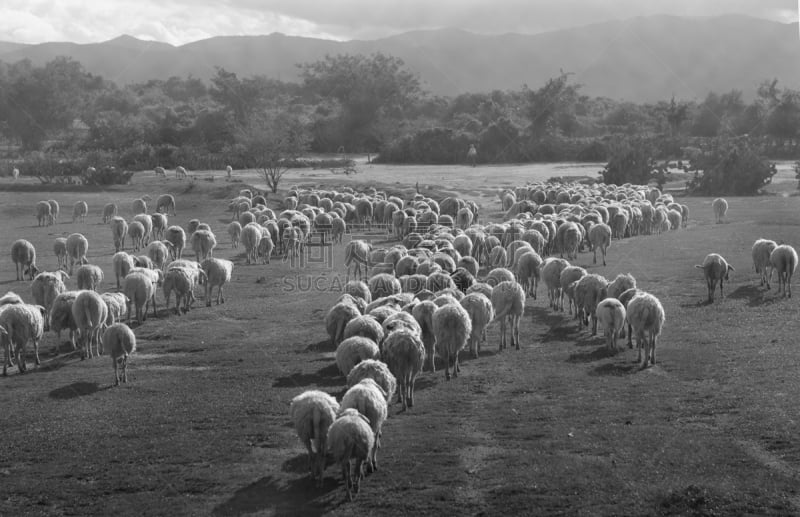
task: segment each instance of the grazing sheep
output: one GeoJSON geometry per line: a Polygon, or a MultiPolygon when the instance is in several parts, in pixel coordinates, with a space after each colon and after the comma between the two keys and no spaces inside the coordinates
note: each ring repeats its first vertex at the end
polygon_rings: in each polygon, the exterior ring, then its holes
{"type": "Polygon", "coordinates": [[[206,276],[205,291],[206,306],[210,308],[212,294],[214,285],[218,287],[217,297],[216,301],[218,305],[225,302],[223,294],[223,286],[231,281],[232,272],[234,265],[230,260],[214,258],[208,258],[201,263],[201,267],[206,276]]]}
{"type": "Polygon", "coordinates": [[[153,263],[155,267],[162,270],[173,254],[172,244],[167,241],[152,241],[145,249],[147,256],[153,263]]]}
{"type": "Polygon", "coordinates": [[[579,279],[575,289],[575,301],[579,322],[579,331],[584,324],[589,325],[589,318],[592,318],[592,326],[591,335],[596,335],[597,331],[597,321],[596,308],[598,303],[607,297],[608,283],[606,279],[600,275],[594,274],[587,274],[579,279]]]}
{"type": "Polygon", "coordinates": [[[164,238],[164,233],[168,225],[168,220],[166,215],[161,213],[155,213],[150,216],[152,221],[152,239],[156,239],[160,240],[164,238]]]}
{"type": "Polygon", "coordinates": [[[155,301],[156,284],[150,276],[141,271],[132,271],[125,277],[122,291],[128,299],[127,313],[129,325],[133,314],[131,310],[131,305],[135,305],[135,314],[138,323],[140,326],[147,316],[147,307],[152,301],[153,305],[153,316],[157,317],[155,301]]]}
{"type": "Polygon", "coordinates": [[[174,255],[176,259],[182,259],[182,252],[186,243],[186,235],[184,231],[180,226],[175,225],[167,228],[164,237],[164,239],[172,244],[174,249],[174,255]]]}
{"type": "Polygon", "coordinates": [[[147,245],[150,241],[153,229],[153,224],[151,215],[146,214],[138,214],[133,217],[133,222],[140,222],[144,228],[142,242],[142,246],[147,245]]]}
{"type": "Polygon", "coordinates": [[[339,410],[355,409],[361,414],[365,416],[369,422],[375,441],[370,455],[369,466],[372,472],[377,471],[378,467],[377,458],[377,451],[380,447],[380,439],[382,432],[382,427],[388,415],[388,408],[385,391],[371,378],[366,378],[349,388],[342,398],[339,410]]]}
{"type": "Polygon", "coordinates": [[[466,310],[459,303],[443,305],[435,311],[432,319],[436,350],[445,360],[446,379],[451,380],[450,369],[452,362],[453,372],[453,377],[457,377],[459,369],[458,360],[458,354],[466,345],[471,334],[472,328],[470,317],[466,310]]]}
{"type": "Polygon", "coordinates": [[[56,224],[58,221],[58,217],[60,210],[59,203],[55,200],[51,199],[46,202],[51,206],[51,224],[56,224]]]}
{"type": "Polygon", "coordinates": [[[603,327],[606,340],[606,345],[609,350],[616,351],[616,337],[623,328],[625,323],[626,310],[624,306],[618,299],[609,297],[601,301],[597,304],[596,311],[597,318],[603,327]]]}
{"type": "MultiPolygon", "coordinates": [[[[65,291],[56,296],[52,305],[49,316],[49,329],[57,333],[57,339],[60,340],[60,335],[62,330],[70,330],[70,342],[72,346],[72,350],[76,350],[75,335],[78,328],[72,314],[72,306],[80,291],[65,291]]],[[[56,344],[56,354],[60,350],[58,341],[56,344]]]]}
{"type": "Polygon", "coordinates": [[[187,176],[187,172],[185,168],[181,166],[177,166],[175,170],[176,178],[181,179],[186,178],[187,176]]]}
{"type": "Polygon", "coordinates": [[[514,281],[504,281],[493,288],[491,298],[492,306],[494,307],[495,315],[494,320],[500,320],[501,326],[501,340],[499,349],[502,350],[508,347],[508,338],[507,333],[510,332],[511,336],[511,344],[520,351],[519,327],[521,319],[524,313],[525,299],[525,293],[521,286],[514,281]]]}
{"type": "Polygon", "coordinates": [[[335,398],[327,393],[316,390],[309,390],[293,398],[290,407],[290,416],[298,436],[308,452],[310,473],[317,487],[321,487],[323,479],[326,460],[328,430],[336,418],[336,414],[339,410],[339,405],[335,398]]]}
{"type": "Polygon", "coordinates": [[[574,293],[575,292],[567,293],[567,289],[572,283],[577,281],[587,274],[587,271],[583,268],[579,266],[568,266],[562,270],[560,278],[560,294],[558,304],[558,310],[563,311],[563,302],[565,297],[567,298],[570,315],[573,315],[574,293]]]}
{"type": "Polygon", "coordinates": [[[54,239],[53,251],[57,259],[57,268],[66,270],[67,266],[67,259],[66,238],[61,237],[54,239]]]}
{"type": "MultiPolygon", "coordinates": [[[[49,315],[56,297],[67,290],[64,282],[65,278],[68,278],[65,272],[61,271],[56,272],[43,272],[38,274],[33,280],[31,286],[32,296],[35,304],[45,307],[47,315],[49,315]]],[[[45,322],[45,329],[49,328],[47,319],[45,322]]]]}
{"type": "Polygon", "coordinates": [[[211,231],[198,229],[190,236],[190,244],[196,256],[196,260],[198,263],[212,256],[213,250],[216,246],[216,240],[214,235],[211,231]]]}
{"type": "Polygon", "coordinates": [[[769,290],[773,271],[770,258],[771,254],[778,245],[775,241],[764,239],[757,239],[753,245],[751,252],[755,270],[760,276],[760,286],[766,285],[769,290]]]}
{"type": "Polygon", "coordinates": [[[569,262],[563,259],[554,257],[549,257],[542,263],[541,274],[542,278],[548,291],[549,304],[552,309],[557,310],[560,297],[560,293],[561,285],[560,280],[561,272],[570,265],[569,262]]]}
{"type": "Polygon", "coordinates": [[[228,234],[231,238],[232,248],[238,248],[238,247],[242,232],[242,228],[241,224],[237,221],[233,221],[228,225],[227,230],[228,234]]]}
{"type": "Polygon", "coordinates": [[[5,357],[3,365],[3,376],[7,375],[7,367],[10,363],[10,358],[13,351],[20,374],[26,372],[24,349],[28,341],[33,341],[36,365],[40,364],[38,345],[43,336],[44,328],[44,320],[45,308],[38,305],[32,305],[21,303],[4,305],[0,313],[0,339],[5,351],[5,357]]]}
{"type": "Polygon", "coordinates": [[[88,213],[88,204],[84,201],[79,201],[74,204],[73,208],[72,221],[74,224],[79,218],[83,222],[85,222],[85,219],[88,213]]]}
{"type": "Polygon", "coordinates": [[[104,275],[102,270],[98,265],[86,264],[79,267],[75,274],[77,283],[77,288],[80,290],[88,290],[97,291],[97,287],[104,279],[104,275]]]}
{"type": "Polygon", "coordinates": [[[139,198],[134,200],[132,204],[132,211],[133,215],[143,214],[147,214],[147,205],[144,199],[139,198]]]}
{"type": "Polygon", "coordinates": [[[389,333],[383,344],[382,357],[391,372],[400,384],[400,399],[404,411],[413,406],[413,394],[416,377],[423,368],[426,351],[419,334],[407,329],[398,329],[389,333]]]}
{"type": "Polygon", "coordinates": [[[175,292],[176,304],[175,311],[179,316],[181,313],[181,301],[183,301],[183,312],[187,312],[191,307],[194,296],[192,292],[197,280],[198,272],[196,269],[192,269],[179,267],[171,267],[164,276],[162,288],[164,293],[166,310],[168,311],[170,298],[173,291],[175,292]]]}
{"type": "Polygon", "coordinates": [[[108,310],[107,306],[99,294],[93,291],[84,290],[79,292],[75,300],[72,305],[72,315],[79,332],[80,338],[83,343],[81,354],[82,359],[93,357],[92,348],[94,342],[98,357],[101,353],[100,344],[100,330],[105,325],[108,315],[108,310]]]}
{"type": "Polygon", "coordinates": [[[652,365],[656,365],[656,346],[657,340],[665,321],[665,314],[661,303],[656,297],[648,293],[641,293],[634,296],[627,305],[627,320],[631,327],[633,333],[637,336],[638,360],[642,368],[646,367],[648,362],[652,365]],[[646,351],[642,359],[642,347],[646,351]]]}
{"type": "Polygon", "coordinates": [[[136,340],[135,335],[131,329],[123,323],[115,323],[107,328],[103,334],[102,339],[103,346],[105,353],[111,357],[115,376],[115,386],[119,386],[120,382],[119,368],[121,367],[122,373],[122,382],[127,384],[127,365],[129,356],[136,350],[136,340]]]}
{"type": "Polygon", "coordinates": [[[130,238],[132,242],[132,250],[135,252],[140,250],[143,246],[144,239],[145,235],[145,228],[140,221],[132,221],[127,228],[127,234],[130,238]]]}
{"type": "Polygon", "coordinates": [[[696,268],[702,269],[707,283],[708,293],[708,302],[711,303],[714,301],[714,293],[716,289],[717,282],[719,282],[720,288],[720,297],[724,299],[724,294],[723,287],[724,281],[729,280],[729,271],[735,271],[734,267],[728,264],[724,258],[720,255],[715,253],[710,253],[704,260],[702,265],[695,265],[696,268]]]}
{"type": "Polygon", "coordinates": [[[18,239],[12,244],[11,251],[11,257],[16,269],[16,281],[24,280],[26,273],[31,281],[39,271],[35,264],[36,260],[36,252],[34,246],[28,241],[24,239],[18,239]]]}
{"type": "MultiPolygon", "coordinates": [[[[256,223],[247,223],[241,230],[240,240],[245,249],[247,264],[258,263],[258,251],[263,234],[261,226],[256,223]]],[[[237,221],[236,224],[240,224],[237,221]]]]}
{"type": "Polygon", "coordinates": [[[798,255],[794,248],[788,245],[783,244],[776,247],[772,252],[770,256],[770,262],[774,270],[777,274],[779,283],[778,293],[783,292],[784,296],[791,298],[791,280],[798,263],[798,255]]]}
{"type": "Polygon", "coordinates": [[[118,210],[118,206],[114,203],[108,203],[103,207],[102,220],[103,224],[105,224],[114,217],[117,216],[118,210]]]}
{"type": "Polygon", "coordinates": [[[157,198],[155,211],[160,213],[169,214],[170,210],[172,216],[176,216],[175,209],[175,200],[173,196],[169,194],[162,194],[157,198]]]}
{"type": "Polygon", "coordinates": [[[723,198],[717,198],[712,201],[712,206],[716,222],[717,223],[721,223],[726,214],[728,209],[728,205],[727,201],[723,198]]]}
{"type": "Polygon", "coordinates": [[[350,408],[342,411],[337,419],[331,425],[328,432],[328,447],[335,462],[341,465],[342,473],[345,483],[347,496],[350,501],[354,500],[354,493],[359,493],[361,480],[364,476],[363,463],[369,460],[372,451],[375,446],[375,438],[368,419],[355,409],[350,408]],[[354,472],[351,473],[351,459],[355,459],[354,472]]]}
{"type": "Polygon", "coordinates": [[[123,315],[127,308],[128,300],[123,293],[115,293],[107,292],[101,294],[101,297],[106,304],[108,310],[108,314],[106,322],[106,325],[109,326],[122,321],[123,315]]]}
{"type": "Polygon", "coordinates": [[[112,264],[116,280],[116,284],[118,291],[120,288],[120,279],[125,277],[129,272],[129,271],[135,267],[134,257],[127,253],[122,251],[116,253],[112,257],[112,264]]]}
{"type": "Polygon", "coordinates": [[[589,230],[588,235],[592,250],[594,254],[593,264],[597,264],[597,250],[600,249],[604,266],[606,266],[606,258],[607,250],[611,242],[612,229],[604,223],[600,223],[592,226],[589,230]]]}
{"type": "Polygon", "coordinates": [[[470,318],[472,326],[469,341],[469,348],[470,352],[474,358],[479,358],[481,340],[482,340],[487,326],[493,320],[495,315],[493,306],[489,298],[480,293],[474,292],[466,295],[460,302],[461,306],[465,309],[470,318]]]}
{"type": "MultiPolygon", "coordinates": [[[[124,249],[124,242],[129,229],[127,223],[124,218],[115,216],[111,220],[110,224],[112,232],[112,236],[116,253],[124,249]]],[[[141,233],[144,230],[142,226],[141,233]]],[[[141,222],[137,224],[141,226],[141,222]]]]}
{"type": "Polygon", "coordinates": [[[69,262],[69,274],[72,275],[74,265],[77,264],[82,265],[88,263],[86,256],[88,249],[88,241],[85,236],[79,233],[72,233],[67,238],[66,245],[69,262]]]}
{"type": "Polygon", "coordinates": [[[334,346],[338,346],[343,338],[345,328],[349,321],[362,314],[353,298],[353,301],[349,300],[340,301],[331,308],[326,315],[325,320],[326,330],[334,346]]]}
{"type": "Polygon", "coordinates": [[[52,207],[47,201],[43,200],[38,202],[36,206],[36,210],[35,214],[37,219],[37,226],[48,226],[52,224],[52,207]]]}
{"type": "Polygon", "coordinates": [[[355,336],[359,336],[367,338],[379,344],[383,342],[384,334],[382,325],[375,318],[368,314],[357,316],[348,322],[344,330],[343,340],[355,336]]]}
{"type": "Polygon", "coordinates": [[[344,263],[347,268],[346,279],[349,280],[351,264],[355,266],[354,277],[357,273],[358,278],[361,279],[361,265],[363,264],[365,268],[365,275],[370,266],[370,260],[371,244],[363,240],[356,239],[349,242],[345,247],[345,256],[344,263]]]}

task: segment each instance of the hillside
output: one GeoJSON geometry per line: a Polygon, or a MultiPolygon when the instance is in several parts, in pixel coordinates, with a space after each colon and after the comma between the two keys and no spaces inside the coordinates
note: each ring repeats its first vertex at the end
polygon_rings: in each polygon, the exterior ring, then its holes
{"type": "Polygon", "coordinates": [[[416,31],[371,41],[356,40],[344,42],[273,34],[262,36],[220,36],[176,47],[165,43],[141,41],[127,35],[96,44],[52,43],[29,45],[0,42],[0,60],[11,63],[26,58],[39,65],[59,55],[68,55],[84,64],[87,70],[124,84],[177,75],[210,78],[218,66],[243,76],[259,74],[287,81],[298,80],[296,64],[321,59],[327,54],[383,52],[402,58],[431,93],[446,95],[500,89],[519,89],[524,83],[535,88],[562,70],[574,73],[585,94],[640,102],[666,99],[673,95],[682,99],[702,99],[708,91],[742,90],[746,97],[752,97],[759,82],[776,76],[785,87],[800,88],[800,69],[789,65],[800,62],[800,45],[797,24],[786,24],[734,15],[709,18],[655,16],[603,23],[534,35],[480,35],[456,29],[416,31]]]}

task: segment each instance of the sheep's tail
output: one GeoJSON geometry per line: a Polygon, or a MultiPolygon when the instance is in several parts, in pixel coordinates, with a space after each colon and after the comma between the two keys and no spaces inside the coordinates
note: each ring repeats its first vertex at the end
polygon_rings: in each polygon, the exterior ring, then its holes
{"type": "Polygon", "coordinates": [[[314,407],[312,413],[312,435],[310,441],[310,445],[313,453],[319,453],[319,446],[321,442],[322,435],[321,428],[321,422],[322,416],[318,407],[314,407]]]}

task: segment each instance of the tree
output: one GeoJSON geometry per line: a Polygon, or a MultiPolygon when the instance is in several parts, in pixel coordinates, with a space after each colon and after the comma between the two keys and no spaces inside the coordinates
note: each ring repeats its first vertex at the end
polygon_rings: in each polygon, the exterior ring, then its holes
{"type": "Polygon", "coordinates": [[[254,168],[262,174],[267,185],[273,193],[277,192],[280,181],[288,170],[309,147],[310,139],[307,123],[298,116],[286,110],[275,110],[267,112],[262,112],[250,117],[247,123],[238,130],[237,137],[237,143],[242,154],[242,158],[249,168],[254,168]]]}
{"type": "Polygon", "coordinates": [[[709,148],[693,158],[691,164],[694,177],[686,184],[691,193],[701,195],[755,195],[765,186],[770,183],[777,170],[774,164],[769,162],[743,138],[721,138],[713,141],[709,148]]]}
{"type": "Polygon", "coordinates": [[[665,172],[662,166],[658,165],[654,159],[655,147],[651,141],[638,137],[629,137],[617,140],[610,145],[608,150],[609,160],[601,173],[603,183],[620,185],[627,183],[646,185],[653,179],[661,186],[666,180],[665,172]]]}
{"type": "Polygon", "coordinates": [[[530,121],[529,132],[536,139],[541,138],[546,135],[570,134],[574,129],[576,121],[574,108],[578,98],[579,85],[568,83],[569,73],[562,72],[559,77],[549,79],[543,87],[535,91],[529,90],[527,86],[523,87],[527,98],[527,113],[530,121]]]}

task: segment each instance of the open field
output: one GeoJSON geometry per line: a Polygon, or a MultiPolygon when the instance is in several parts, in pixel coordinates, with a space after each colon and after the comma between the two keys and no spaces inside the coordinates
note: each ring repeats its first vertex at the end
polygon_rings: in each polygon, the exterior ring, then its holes
{"type": "MultiPolygon", "coordinates": [[[[130,361],[128,384],[112,389],[113,371],[107,356],[84,361],[64,347],[54,356],[55,336],[47,333],[41,351],[43,364],[31,373],[0,378],[3,438],[0,450],[0,515],[549,515],[800,515],[800,368],[798,298],[783,299],[759,287],[749,254],[753,242],[761,236],[800,247],[800,197],[729,198],[727,222],[714,225],[709,198],[683,198],[691,210],[689,228],[657,236],[643,236],[612,242],[606,267],[592,266],[592,254],[583,252],[575,263],[611,278],[624,271],[634,274],[640,287],[660,297],[667,315],[657,366],[639,371],[634,350],[606,354],[602,336],[577,331],[577,321],[549,309],[542,285],[537,300],[528,300],[521,328],[522,350],[497,351],[500,325],[492,325],[479,360],[462,353],[462,375],[447,383],[442,371],[420,375],[413,409],[403,413],[395,403],[384,426],[379,471],[366,477],[355,503],[346,503],[339,467],[329,466],[323,489],[315,489],[307,474],[305,451],[288,422],[289,400],[306,389],[321,389],[340,396],[346,386],[335,365],[323,320],[345,278],[341,245],[329,255],[316,248],[304,268],[274,257],[270,265],[245,266],[242,249],[232,250],[225,228],[230,219],[226,201],[244,184],[202,180],[212,173],[199,173],[195,181],[162,180],[143,172],[129,186],[91,192],[0,191],[0,246],[7,255],[0,263],[0,294],[11,289],[31,301],[29,282],[16,282],[8,251],[14,239],[25,237],[36,245],[40,269],[54,270],[53,239],[79,230],[89,238],[89,260],[105,269],[104,289],[113,289],[111,229],[99,223],[102,204],[114,200],[128,220],[134,198],[168,192],[177,196],[177,214],[169,223],[183,225],[192,217],[210,223],[219,240],[214,256],[233,259],[237,265],[223,305],[206,308],[200,290],[195,308],[185,316],[165,313],[160,291],[158,316],[135,328],[139,348],[130,361]],[[694,268],[709,252],[720,252],[736,269],[722,299],[708,306],[702,273],[694,268]],[[39,199],[57,199],[61,205],[60,224],[37,229],[32,207],[39,199]],[[91,210],[86,224],[70,222],[73,202],[86,199],[91,210]]],[[[457,192],[480,202],[483,219],[501,217],[496,188],[563,174],[552,169],[539,178],[526,168],[374,167],[347,178],[325,171],[290,174],[284,184],[367,184],[413,190],[415,181],[438,192],[457,192]]],[[[774,187],[789,192],[789,180],[774,187]]]]}

